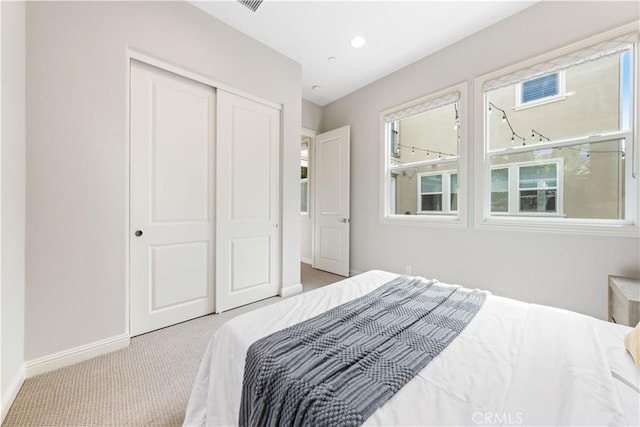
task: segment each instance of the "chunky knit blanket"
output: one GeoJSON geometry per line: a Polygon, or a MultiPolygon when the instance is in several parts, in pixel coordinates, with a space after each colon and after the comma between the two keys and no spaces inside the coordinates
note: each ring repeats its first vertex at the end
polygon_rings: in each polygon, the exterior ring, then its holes
{"type": "Polygon", "coordinates": [[[486,294],[481,291],[441,284],[420,278],[400,276],[372,292],[305,321],[272,334],[253,343],[247,353],[239,418],[240,426],[358,426],[408,382],[449,344],[468,324],[483,304],[486,294]]]}

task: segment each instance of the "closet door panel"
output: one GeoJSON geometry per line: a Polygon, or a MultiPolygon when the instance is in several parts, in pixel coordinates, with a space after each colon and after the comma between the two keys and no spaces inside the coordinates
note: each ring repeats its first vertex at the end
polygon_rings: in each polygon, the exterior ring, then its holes
{"type": "Polygon", "coordinates": [[[277,295],[280,287],[280,194],[279,190],[280,110],[243,97],[219,90],[217,96],[217,120],[216,239],[217,254],[216,261],[216,313],[277,295]]]}

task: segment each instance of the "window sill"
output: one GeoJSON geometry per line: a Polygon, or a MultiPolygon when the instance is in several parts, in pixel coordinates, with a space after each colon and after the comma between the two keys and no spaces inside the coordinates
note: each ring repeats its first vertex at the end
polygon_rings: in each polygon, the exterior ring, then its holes
{"type": "Polygon", "coordinates": [[[561,95],[558,95],[551,97],[541,99],[522,104],[519,104],[514,107],[514,111],[519,111],[534,107],[540,106],[556,102],[565,100],[567,97],[566,93],[561,95]]]}
{"type": "Polygon", "coordinates": [[[519,218],[565,218],[566,215],[559,213],[536,212],[522,213],[516,213],[496,212],[492,212],[491,215],[492,217],[507,218],[514,218],[512,217],[519,218]]]}
{"type": "Polygon", "coordinates": [[[427,215],[441,216],[445,215],[443,216],[457,217],[457,212],[452,212],[432,211],[419,211],[415,213],[417,214],[415,215],[423,216],[427,215]]]}
{"type": "Polygon", "coordinates": [[[496,229],[531,232],[542,232],[563,234],[605,236],[640,238],[640,228],[631,221],[619,220],[600,220],[596,221],[592,220],[568,219],[556,216],[519,216],[515,215],[501,216],[496,215],[477,221],[476,228],[481,229],[496,229]]]}
{"type": "Polygon", "coordinates": [[[420,213],[416,215],[400,215],[402,214],[383,216],[380,221],[382,224],[397,225],[422,226],[452,227],[453,228],[466,228],[466,221],[458,215],[444,214],[422,214],[420,213]]]}

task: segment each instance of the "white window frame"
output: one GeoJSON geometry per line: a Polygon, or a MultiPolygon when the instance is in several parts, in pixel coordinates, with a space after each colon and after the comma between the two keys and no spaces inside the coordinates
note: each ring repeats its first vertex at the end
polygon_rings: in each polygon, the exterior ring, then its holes
{"type": "MultiPolygon", "coordinates": [[[[617,139],[625,139],[626,156],[629,160],[625,169],[625,220],[588,219],[509,215],[495,215],[490,212],[491,204],[491,158],[497,151],[489,153],[487,145],[485,112],[486,113],[485,83],[502,77],[607,41],[630,34],[638,34],[638,21],[632,23],[565,47],[474,79],[474,116],[476,117],[474,131],[475,146],[474,181],[475,185],[474,196],[474,226],[479,229],[502,229],[532,232],[550,232],[564,234],[604,235],[637,238],[640,233],[638,225],[638,212],[640,212],[640,197],[638,197],[638,179],[639,151],[638,125],[640,121],[637,106],[640,101],[637,94],[639,78],[638,43],[636,42],[632,51],[631,93],[636,95],[631,103],[630,120],[631,132],[621,131],[602,135],[536,144],[536,149],[577,145],[581,143],[593,143],[617,139]]],[[[531,150],[531,147],[514,146],[501,150],[508,154],[531,150]]]]}
{"type": "Polygon", "coordinates": [[[452,169],[446,170],[421,173],[417,174],[417,206],[417,215],[434,214],[444,214],[446,215],[458,212],[455,210],[451,210],[451,176],[459,174],[456,169],[452,169]],[[430,176],[442,176],[442,188],[441,193],[422,193],[421,188],[421,178],[430,176]],[[440,211],[422,210],[422,194],[442,194],[442,205],[443,209],[440,211]]]}
{"type": "Polygon", "coordinates": [[[522,102],[522,84],[528,81],[542,76],[535,77],[518,83],[515,88],[515,111],[517,111],[550,103],[565,100],[566,98],[566,74],[565,70],[560,70],[543,75],[558,74],[558,93],[554,95],[527,102],[522,102]]]}
{"type": "Polygon", "coordinates": [[[508,200],[508,212],[491,211],[493,216],[519,216],[558,217],[564,217],[563,210],[564,182],[563,184],[564,158],[549,159],[519,162],[501,164],[492,166],[491,171],[499,169],[508,169],[508,190],[507,194],[508,200]],[[549,164],[556,164],[556,212],[520,212],[520,169],[523,167],[548,165],[549,164]]]}
{"type": "Polygon", "coordinates": [[[449,227],[467,227],[467,165],[468,159],[467,150],[469,129],[468,110],[468,83],[464,82],[430,94],[414,100],[382,111],[379,116],[380,154],[379,203],[380,223],[386,224],[449,227]],[[456,92],[459,92],[458,112],[461,125],[459,129],[458,156],[446,157],[394,166],[390,166],[392,157],[390,151],[390,146],[387,136],[389,132],[385,116],[405,110],[423,103],[443,97],[456,92]],[[411,171],[421,166],[446,164],[457,161],[458,187],[458,210],[445,215],[441,213],[430,211],[416,215],[391,214],[390,190],[392,174],[400,174],[404,171],[411,171]]]}

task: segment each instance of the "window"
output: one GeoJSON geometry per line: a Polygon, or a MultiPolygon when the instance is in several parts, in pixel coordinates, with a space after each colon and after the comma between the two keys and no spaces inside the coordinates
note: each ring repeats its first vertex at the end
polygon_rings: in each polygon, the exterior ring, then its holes
{"type": "Polygon", "coordinates": [[[554,215],[561,215],[562,185],[562,180],[559,174],[562,169],[562,159],[558,159],[551,162],[544,163],[538,162],[502,165],[491,169],[491,212],[495,214],[554,215]],[[514,181],[510,181],[512,176],[514,181]]]}
{"type": "Polygon", "coordinates": [[[308,214],[309,210],[308,172],[309,160],[309,144],[307,140],[302,143],[301,154],[301,209],[300,207],[301,214],[308,214]]]}
{"type": "Polygon", "coordinates": [[[558,98],[564,94],[564,72],[560,71],[552,73],[520,82],[516,87],[516,105],[521,106],[528,104],[536,104],[558,98]]]}
{"type": "Polygon", "coordinates": [[[637,75],[635,54],[638,31],[630,32],[631,26],[602,37],[594,38],[574,46],[575,50],[562,49],[563,57],[552,54],[479,78],[476,82],[483,113],[478,134],[485,140],[477,146],[478,175],[475,181],[480,183],[477,192],[477,226],[506,227],[567,232],[579,231],[619,235],[631,235],[637,232],[638,203],[633,150],[637,143],[634,139],[634,83],[637,75]],[[546,102],[560,96],[564,102],[546,102]],[[525,108],[523,104],[532,104],[533,108],[525,108]]]}
{"type": "Polygon", "coordinates": [[[381,216],[383,221],[397,221],[464,225],[461,215],[460,178],[465,160],[464,145],[460,143],[465,134],[463,112],[465,108],[466,84],[441,91],[430,96],[424,97],[381,113],[382,157],[383,177],[381,181],[381,216]]]}
{"type": "Polygon", "coordinates": [[[304,178],[301,182],[301,213],[304,214],[308,214],[308,180],[304,178]]]}
{"type": "Polygon", "coordinates": [[[518,212],[535,213],[557,213],[556,202],[556,198],[558,191],[558,168],[556,163],[541,164],[526,166],[520,166],[518,175],[519,205],[518,212]]]}
{"type": "Polygon", "coordinates": [[[396,158],[400,157],[399,134],[398,127],[398,121],[394,121],[389,123],[388,127],[389,133],[387,137],[390,143],[390,152],[392,156],[396,158]]]}
{"type": "Polygon", "coordinates": [[[502,167],[500,168],[495,168],[491,170],[491,212],[502,212],[509,213],[509,168],[502,167]]]}
{"type": "Polygon", "coordinates": [[[417,203],[419,207],[418,209],[420,213],[451,213],[457,211],[457,173],[450,171],[433,174],[420,174],[418,180],[418,198],[417,203]]]}
{"type": "Polygon", "coordinates": [[[423,212],[432,211],[443,212],[443,185],[441,173],[436,175],[420,175],[419,194],[419,198],[418,203],[420,207],[419,211],[423,212]]]}

